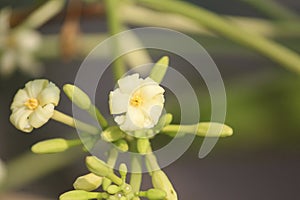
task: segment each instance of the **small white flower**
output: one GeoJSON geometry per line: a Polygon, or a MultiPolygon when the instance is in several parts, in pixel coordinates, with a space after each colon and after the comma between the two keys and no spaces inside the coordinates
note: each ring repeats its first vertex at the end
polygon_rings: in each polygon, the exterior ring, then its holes
{"type": "Polygon", "coordinates": [[[116,114],[114,120],[119,124],[120,128],[124,131],[133,131],[145,129],[154,127],[157,123],[162,112],[164,104],[164,89],[157,83],[150,78],[149,77],[145,79],[139,78],[139,74],[134,74],[125,77],[119,80],[118,83],[119,88],[115,89],[116,90],[110,92],[109,99],[109,105],[111,114],[116,114]]]}
{"type": "Polygon", "coordinates": [[[31,132],[34,128],[38,128],[45,124],[52,116],[54,111],[54,107],[58,104],[60,97],[60,92],[59,88],[55,86],[55,84],[44,79],[39,79],[28,82],[23,89],[19,89],[15,96],[11,105],[12,115],[11,113],[10,119],[11,123],[18,129],[25,132],[31,132]]]}
{"type": "Polygon", "coordinates": [[[31,29],[21,28],[12,30],[9,25],[10,9],[2,9],[0,12],[0,73],[3,75],[9,75],[13,73],[16,69],[18,67],[24,72],[32,75],[36,75],[40,74],[41,70],[40,65],[35,59],[33,54],[37,51],[41,43],[41,37],[39,33],[31,29]]]}

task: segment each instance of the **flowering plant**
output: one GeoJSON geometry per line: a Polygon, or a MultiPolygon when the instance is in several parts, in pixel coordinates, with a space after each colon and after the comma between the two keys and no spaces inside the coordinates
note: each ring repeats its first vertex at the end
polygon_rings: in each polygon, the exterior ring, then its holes
{"type": "MultiPolygon", "coordinates": [[[[43,79],[35,80],[28,82],[24,89],[20,89],[15,96],[11,106],[11,122],[16,128],[24,132],[31,132],[34,128],[38,128],[45,124],[51,118],[85,132],[89,140],[93,140],[89,148],[93,148],[98,139],[113,144],[108,151],[107,163],[96,156],[86,156],[86,165],[89,172],[78,177],[73,184],[74,190],[65,193],[60,196],[60,200],[86,200],[90,199],[129,200],[137,200],[143,197],[154,200],[178,200],[177,193],[168,177],[160,168],[155,154],[152,149],[150,140],[158,134],[166,134],[172,137],[177,137],[177,132],[188,133],[205,136],[219,136],[207,131],[211,125],[221,127],[220,136],[226,137],[232,135],[232,129],[223,124],[203,122],[195,125],[180,125],[172,124],[172,114],[163,112],[165,100],[164,94],[165,90],[160,84],[167,70],[169,63],[168,57],[163,57],[153,67],[149,77],[142,79],[137,73],[126,76],[118,80],[118,87],[110,92],[108,106],[117,124],[110,125],[101,113],[91,101],[87,94],[79,88],[67,83],[63,88],[65,93],[73,103],[81,109],[86,111],[98,121],[101,129],[67,115],[55,109],[59,101],[60,90],[53,83],[43,79]],[[136,155],[144,156],[147,169],[152,180],[153,189],[141,190],[142,173],[141,168],[142,163],[136,155]],[[118,156],[126,152],[132,153],[132,169],[129,183],[127,177],[128,167],[125,163],[121,163],[118,169],[119,175],[114,172],[113,168],[118,160],[118,156]],[[98,191],[101,186],[102,190],[98,191]]],[[[58,153],[79,145],[85,145],[86,138],[69,140],[62,138],[54,138],[47,140],[41,141],[32,146],[32,151],[37,154],[58,153]]]]}

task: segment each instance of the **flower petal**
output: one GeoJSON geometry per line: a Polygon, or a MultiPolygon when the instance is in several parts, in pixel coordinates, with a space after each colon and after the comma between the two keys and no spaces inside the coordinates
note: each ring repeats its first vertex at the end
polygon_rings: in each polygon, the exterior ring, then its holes
{"type": "Polygon", "coordinates": [[[126,118],[125,119],[125,115],[120,115],[122,116],[116,116],[114,119],[117,124],[120,125],[124,123],[126,118]]]}
{"type": "Polygon", "coordinates": [[[11,105],[11,107],[10,107],[13,112],[14,110],[24,106],[24,104],[29,98],[28,94],[27,93],[24,89],[19,89],[14,97],[13,102],[11,105]]]}
{"type": "Polygon", "coordinates": [[[165,90],[163,88],[156,84],[149,84],[142,86],[140,89],[142,97],[147,100],[152,100],[153,98],[154,97],[160,94],[163,94],[165,90]]]}
{"type": "Polygon", "coordinates": [[[128,94],[121,93],[120,89],[115,89],[117,90],[111,91],[109,97],[109,106],[111,114],[120,114],[126,112],[128,108],[129,96],[128,94]]]}
{"type": "Polygon", "coordinates": [[[38,96],[37,98],[39,102],[40,105],[43,106],[50,103],[55,104],[53,105],[57,106],[60,98],[60,92],[59,88],[55,86],[56,85],[50,82],[48,86],[44,89],[41,92],[38,96]]]}
{"type": "Polygon", "coordinates": [[[26,82],[25,89],[27,92],[30,98],[37,98],[40,92],[47,86],[49,81],[45,79],[38,79],[31,81],[27,83],[26,82]]]}
{"type": "Polygon", "coordinates": [[[34,129],[33,128],[30,124],[28,118],[33,111],[31,110],[26,109],[24,108],[26,107],[15,110],[11,115],[10,118],[11,123],[18,129],[24,132],[30,132],[34,129]]]}
{"type": "Polygon", "coordinates": [[[29,122],[34,128],[38,128],[45,124],[52,116],[54,111],[54,106],[53,104],[49,104],[43,107],[39,106],[34,110],[34,111],[29,117],[29,122]]]}
{"type": "Polygon", "coordinates": [[[144,128],[144,124],[148,117],[147,117],[143,111],[143,110],[140,109],[132,106],[130,106],[129,105],[128,110],[126,117],[126,121],[128,121],[128,120],[137,127],[141,129],[142,128],[144,128]]]}
{"type": "Polygon", "coordinates": [[[118,84],[121,91],[123,93],[131,94],[132,93],[138,88],[143,81],[144,80],[139,78],[139,74],[135,73],[137,74],[130,75],[123,78],[119,80],[118,79],[118,84]]]}

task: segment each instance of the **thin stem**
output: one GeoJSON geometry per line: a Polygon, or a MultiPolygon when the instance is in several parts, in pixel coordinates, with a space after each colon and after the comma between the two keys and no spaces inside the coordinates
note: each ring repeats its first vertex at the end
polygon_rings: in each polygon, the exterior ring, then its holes
{"type": "Polygon", "coordinates": [[[60,12],[63,8],[65,3],[65,1],[59,0],[53,0],[49,1],[45,1],[47,2],[35,10],[32,14],[30,14],[20,26],[24,26],[34,28],[34,29],[39,27],[45,23],[49,20],[54,16],[60,12]]]}
{"type": "Polygon", "coordinates": [[[282,5],[273,0],[239,0],[246,3],[255,8],[264,14],[276,20],[293,20],[298,18],[298,15],[282,5]]]}
{"type": "Polygon", "coordinates": [[[54,115],[53,113],[52,119],[56,120],[57,121],[65,124],[72,127],[77,128],[80,130],[85,131],[92,134],[98,134],[99,132],[99,130],[95,127],[89,124],[83,122],[76,119],[59,111],[55,110],[54,111],[54,115]]]}
{"type": "Polygon", "coordinates": [[[212,12],[205,9],[183,1],[171,0],[136,0],[139,2],[150,7],[162,10],[164,11],[176,13],[185,16],[194,20],[200,24],[211,30],[224,36],[238,43],[255,50],[266,56],[285,67],[300,74],[300,59],[299,55],[295,52],[277,43],[263,37],[257,34],[248,32],[231,23],[231,22],[223,18],[212,12]]]}
{"type": "MultiPolygon", "coordinates": [[[[114,35],[122,31],[122,25],[119,16],[119,6],[120,0],[105,0],[105,4],[106,8],[107,16],[108,27],[110,35],[114,35]]],[[[113,56],[118,58],[114,60],[113,67],[114,77],[116,81],[117,80],[125,73],[125,68],[123,60],[119,55],[119,50],[120,44],[115,38],[114,42],[115,42],[113,46],[113,56]]]]}
{"type": "Polygon", "coordinates": [[[135,192],[139,192],[140,190],[142,179],[142,174],[141,161],[138,156],[132,155],[131,158],[131,163],[132,171],[130,178],[130,185],[132,186],[132,190],[135,192]]]}

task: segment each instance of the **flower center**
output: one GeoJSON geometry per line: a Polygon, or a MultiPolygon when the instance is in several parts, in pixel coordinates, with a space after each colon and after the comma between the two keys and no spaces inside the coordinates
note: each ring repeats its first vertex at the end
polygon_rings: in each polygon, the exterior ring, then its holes
{"type": "Polygon", "coordinates": [[[39,104],[38,100],[34,98],[31,98],[27,100],[24,104],[25,106],[31,110],[35,110],[38,106],[39,104]]]}
{"type": "Polygon", "coordinates": [[[133,96],[130,100],[130,105],[135,107],[139,107],[143,102],[143,100],[141,96],[136,94],[134,95],[133,96]]]}

